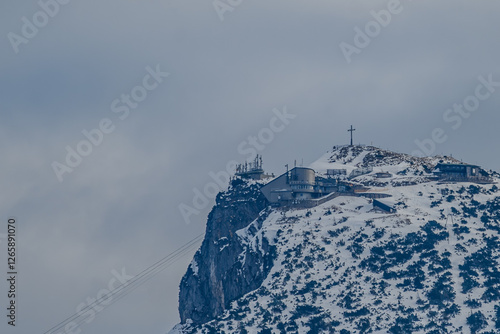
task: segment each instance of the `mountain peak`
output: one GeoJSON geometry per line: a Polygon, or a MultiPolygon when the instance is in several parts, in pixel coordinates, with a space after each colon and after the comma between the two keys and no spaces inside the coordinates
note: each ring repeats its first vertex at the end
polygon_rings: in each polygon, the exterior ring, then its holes
{"type": "Polygon", "coordinates": [[[181,283],[180,309],[183,322],[170,333],[340,333],[345,334],[378,333],[463,333],[492,334],[500,331],[500,191],[495,183],[499,180],[494,173],[485,174],[478,166],[464,164],[450,157],[415,157],[370,146],[337,146],[307,168],[298,168],[297,173],[284,174],[287,182],[300,192],[314,191],[310,186],[335,189],[333,193],[307,208],[299,205],[271,206],[260,190],[284,177],[258,182],[238,178],[233,181],[228,191],[221,195],[209,216],[206,239],[195,257],[181,283]],[[382,202],[377,194],[391,197],[389,203],[382,202]]]}
{"type": "Polygon", "coordinates": [[[331,152],[329,152],[318,161],[323,161],[326,157],[329,163],[338,163],[346,165],[350,165],[356,167],[372,167],[388,165],[396,166],[405,163],[412,165],[435,166],[438,162],[451,163],[461,163],[460,161],[452,157],[445,156],[423,157],[418,157],[403,153],[399,153],[383,149],[373,146],[356,145],[352,146],[348,145],[342,146],[335,146],[331,152]]]}

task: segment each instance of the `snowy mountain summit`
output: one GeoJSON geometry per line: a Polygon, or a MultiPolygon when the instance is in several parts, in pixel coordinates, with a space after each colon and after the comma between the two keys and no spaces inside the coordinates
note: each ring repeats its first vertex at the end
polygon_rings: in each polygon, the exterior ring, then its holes
{"type": "Polygon", "coordinates": [[[500,192],[497,186],[498,174],[473,165],[464,164],[450,157],[419,158],[387,151],[369,146],[338,146],[307,168],[295,168],[276,178],[252,179],[241,177],[232,180],[228,190],[218,195],[215,205],[208,218],[205,240],[195,256],[180,284],[179,307],[181,322],[169,333],[484,333],[500,333],[500,192]]]}

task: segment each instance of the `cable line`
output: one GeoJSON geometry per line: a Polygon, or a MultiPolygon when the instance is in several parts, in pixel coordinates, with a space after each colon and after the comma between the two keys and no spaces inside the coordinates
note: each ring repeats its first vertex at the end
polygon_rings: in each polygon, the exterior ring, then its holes
{"type": "Polygon", "coordinates": [[[203,239],[204,233],[199,235],[160,260],[155,263],[138,274],[131,279],[104,295],[76,313],[60,322],[48,330],[43,334],[50,334],[61,329],[69,323],[74,322],[80,325],[85,321],[84,314],[98,305],[103,309],[124,297],[153,277],[168,267],[188,253],[192,248],[196,247],[197,243],[203,239]],[[109,299],[114,298],[106,305],[99,305],[104,301],[109,299]]]}

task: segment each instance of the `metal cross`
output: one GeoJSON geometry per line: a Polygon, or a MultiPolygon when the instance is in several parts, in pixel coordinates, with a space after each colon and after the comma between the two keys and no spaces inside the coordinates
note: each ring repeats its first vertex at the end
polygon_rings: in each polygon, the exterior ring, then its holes
{"type": "Polygon", "coordinates": [[[355,130],[351,124],[351,128],[347,131],[351,133],[351,140],[350,145],[353,146],[353,133],[356,129],[355,130]]]}

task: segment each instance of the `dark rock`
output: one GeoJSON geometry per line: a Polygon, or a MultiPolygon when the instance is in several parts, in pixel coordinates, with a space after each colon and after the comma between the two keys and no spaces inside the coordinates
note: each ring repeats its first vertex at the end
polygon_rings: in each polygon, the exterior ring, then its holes
{"type": "Polygon", "coordinates": [[[268,203],[260,191],[260,185],[243,182],[233,182],[228,191],[217,195],[216,204],[210,213],[208,218],[205,238],[200,249],[195,255],[193,262],[181,281],[179,297],[179,312],[183,324],[190,318],[197,325],[214,319],[230,306],[232,301],[258,288],[266,277],[272,265],[272,254],[268,241],[264,238],[260,247],[263,252],[251,250],[238,236],[235,232],[246,227],[255,220],[262,222],[268,216],[265,210],[268,203]],[[245,261],[241,257],[241,253],[245,253],[245,261]]]}

